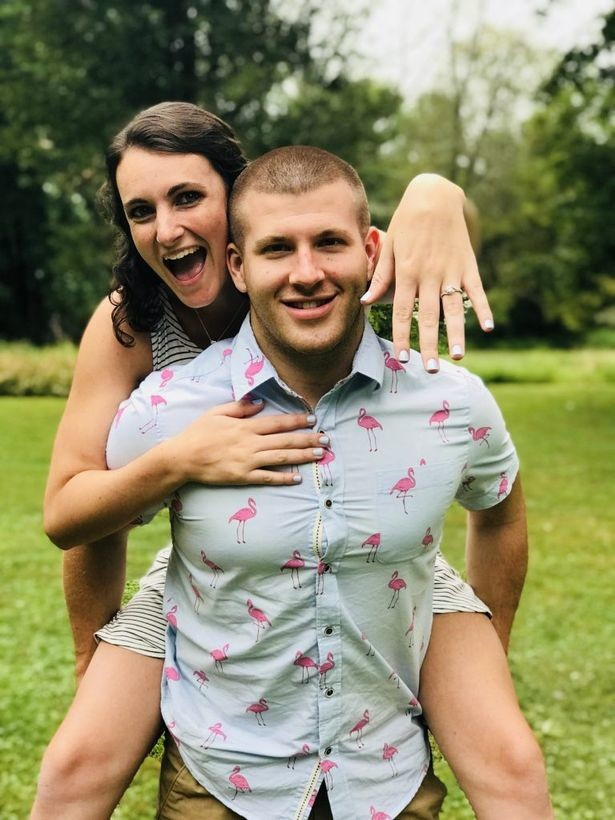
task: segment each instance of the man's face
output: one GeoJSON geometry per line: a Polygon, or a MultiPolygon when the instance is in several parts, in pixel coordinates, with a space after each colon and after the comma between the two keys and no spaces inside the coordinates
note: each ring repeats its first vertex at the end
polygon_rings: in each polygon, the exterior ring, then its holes
{"type": "Polygon", "coordinates": [[[252,326],[257,340],[268,357],[275,359],[276,352],[301,365],[301,357],[320,357],[328,353],[338,361],[354,354],[363,330],[364,312],[359,300],[371,275],[378,242],[378,232],[371,228],[364,237],[359,226],[355,194],[345,181],[339,180],[303,194],[271,194],[249,191],[240,204],[245,229],[242,252],[231,244],[228,254],[228,263],[236,286],[250,297],[252,326]]]}

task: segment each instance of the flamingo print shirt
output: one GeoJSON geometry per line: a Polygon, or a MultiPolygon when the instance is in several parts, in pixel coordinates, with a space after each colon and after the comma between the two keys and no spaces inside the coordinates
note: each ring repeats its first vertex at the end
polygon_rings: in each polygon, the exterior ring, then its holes
{"type": "MultiPolygon", "coordinates": [[[[323,779],[335,820],[396,816],[415,795],[430,759],[417,695],[420,669],[431,630],[433,571],[445,514],[455,499],[468,509],[489,508],[507,496],[517,470],[517,457],[497,404],[479,379],[462,368],[443,362],[439,375],[426,375],[418,353],[404,366],[392,358],[392,347],[367,325],[350,374],[322,397],[314,409],[318,428],[331,438],[320,463],[301,466],[302,483],[290,487],[185,485],[168,500],[174,542],[163,600],[168,623],[162,693],[162,715],[190,772],[214,796],[245,818],[306,818],[323,779]]],[[[209,407],[248,395],[265,400],[264,413],[304,412],[305,402],[282,382],[261,352],[247,318],[237,337],[211,346],[188,365],[150,375],[119,409],[108,439],[108,465],[117,468],[182,430],[209,407]]]]}

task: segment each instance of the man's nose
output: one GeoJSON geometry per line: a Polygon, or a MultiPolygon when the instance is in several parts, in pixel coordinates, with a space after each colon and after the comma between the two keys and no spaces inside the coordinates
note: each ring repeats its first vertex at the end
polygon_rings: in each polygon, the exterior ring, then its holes
{"type": "Polygon", "coordinates": [[[165,246],[171,246],[181,235],[183,231],[183,227],[172,210],[160,210],[156,216],[156,239],[159,244],[165,246]]]}
{"type": "Polygon", "coordinates": [[[324,271],[320,265],[318,260],[311,249],[299,249],[294,259],[293,268],[289,277],[289,283],[296,286],[313,287],[322,281],[325,277],[324,271]]]}

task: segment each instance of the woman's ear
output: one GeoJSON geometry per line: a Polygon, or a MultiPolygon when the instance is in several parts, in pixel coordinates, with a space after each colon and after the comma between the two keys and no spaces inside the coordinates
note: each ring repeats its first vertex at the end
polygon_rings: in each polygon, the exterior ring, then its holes
{"type": "Polygon", "coordinates": [[[243,260],[239,249],[234,243],[230,243],[227,247],[227,265],[232,279],[236,288],[242,293],[246,293],[246,288],[243,270],[243,260]]]}

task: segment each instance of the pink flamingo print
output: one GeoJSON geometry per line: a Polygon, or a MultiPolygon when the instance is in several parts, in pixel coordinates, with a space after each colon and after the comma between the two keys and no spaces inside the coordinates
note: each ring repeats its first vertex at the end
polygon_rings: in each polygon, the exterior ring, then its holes
{"type": "Polygon", "coordinates": [[[331,671],[335,666],[334,656],[332,652],[328,652],[325,660],[319,667],[319,677],[320,675],[319,684],[320,688],[324,688],[327,684],[326,677],[327,673],[331,671]]]}
{"type": "Polygon", "coordinates": [[[383,748],[382,759],[389,762],[392,768],[393,776],[397,776],[398,772],[395,761],[395,757],[398,753],[398,749],[394,746],[390,745],[385,742],[383,748]]]}
{"type": "Polygon", "coordinates": [[[237,543],[245,543],[245,525],[246,521],[254,517],[257,513],[256,504],[253,498],[249,496],[248,501],[248,506],[241,508],[229,517],[228,522],[237,521],[237,533],[236,537],[237,543]],[[241,534],[241,541],[240,538],[240,532],[241,534]]]}
{"type": "Polygon", "coordinates": [[[368,415],[366,409],[362,407],[359,411],[359,415],[357,419],[358,425],[367,431],[369,446],[369,451],[372,452],[378,451],[375,430],[378,429],[383,429],[382,425],[375,417],[368,415]]]}
{"type": "Polygon", "coordinates": [[[367,643],[368,648],[366,653],[365,653],[367,657],[371,657],[375,655],[375,651],[371,643],[364,632],[362,632],[361,635],[361,640],[367,643]]]}
{"type": "Polygon", "coordinates": [[[214,743],[217,738],[221,738],[223,741],[227,742],[227,735],[224,733],[221,722],[218,722],[209,727],[209,734],[202,744],[200,744],[202,749],[207,749],[214,743]]]}
{"type": "Polygon", "coordinates": [[[176,614],[178,610],[178,606],[179,605],[175,604],[165,613],[165,617],[168,623],[170,623],[173,628],[177,629],[177,619],[176,614]]]}
{"type": "Polygon", "coordinates": [[[301,683],[308,683],[310,679],[310,670],[313,669],[318,671],[318,665],[313,659],[297,650],[293,664],[301,669],[302,675],[301,683]]]}
{"type": "Polygon", "coordinates": [[[320,559],[317,568],[316,591],[316,595],[324,594],[324,575],[332,570],[329,564],[321,560],[320,559]]]}
{"type": "Polygon", "coordinates": [[[399,372],[406,372],[403,364],[389,353],[384,352],[385,366],[392,372],[392,381],[389,393],[397,393],[398,387],[398,376],[399,372]]]}
{"type": "Polygon", "coordinates": [[[471,490],[473,482],[476,480],[476,477],[472,475],[466,475],[461,482],[461,487],[464,492],[468,492],[471,490]]]}
{"type": "Polygon", "coordinates": [[[405,637],[410,636],[408,645],[411,649],[414,645],[414,632],[415,626],[416,606],[414,606],[412,612],[412,619],[410,624],[408,628],[405,633],[405,637]]]}
{"type": "Polygon", "coordinates": [[[281,567],[281,572],[284,572],[284,570],[289,569],[293,587],[295,589],[301,588],[299,570],[305,566],[305,562],[299,550],[294,550],[291,558],[286,561],[281,567]]]}
{"type": "Polygon", "coordinates": [[[412,696],[408,703],[408,707],[406,710],[406,715],[412,715],[416,713],[421,710],[420,704],[418,700],[415,696],[412,696]]]}
{"type": "Polygon", "coordinates": [[[170,503],[170,507],[173,514],[179,514],[183,509],[183,504],[179,492],[175,491],[172,496],[170,503]]]}
{"type": "Polygon", "coordinates": [[[416,481],[414,477],[414,469],[410,466],[407,471],[407,476],[398,480],[391,489],[389,494],[397,493],[396,497],[402,499],[404,513],[408,514],[406,507],[406,499],[408,496],[412,497],[410,490],[416,486],[416,481]]]}
{"type": "Polygon", "coordinates": [[[434,540],[431,529],[431,527],[428,527],[423,538],[421,542],[424,548],[427,549],[433,544],[434,540]]]}
{"type": "Polygon", "coordinates": [[[367,558],[366,562],[369,563],[371,558],[371,562],[374,563],[376,559],[377,552],[380,547],[381,543],[381,533],[377,532],[369,536],[361,545],[362,548],[368,546],[370,547],[367,558]]]}
{"type": "Polygon", "coordinates": [[[301,751],[297,752],[289,757],[287,763],[287,768],[294,770],[295,768],[295,764],[298,758],[303,758],[309,756],[310,752],[310,748],[309,744],[303,744],[301,751]]]}
{"type": "Polygon", "coordinates": [[[206,673],[202,670],[194,670],[193,675],[197,680],[199,684],[199,690],[201,690],[202,686],[207,684],[209,682],[209,678],[206,673]]]}
{"type": "Polygon", "coordinates": [[[370,814],[371,820],[393,820],[390,816],[384,812],[378,811],[372,806],[370,806],[370,814]]]}
{"type": "Polygon", "coordinates": [[[248,348],[247,351],[250,359],[244,372],[244,376],[251,388],[255,384],[254,377],[263,369],[264,363],[264,356],[258,357],[254,357],[250,350],[248,348]]]}
{"type": "Polygon", "coordinates": [[[388,675],[388,680],[390,680],[396,683],[396,688],[399,689],[400,687],[400,679],[398,673],[394,670],[388,675]]]}
{"type": "Polygon", "coordinates": [[[167,724],[166,727],[169,733],[172,737],[178,746],[180,746],[181,742],[177,735],[172,731],[176,726],[176,721],[172,721],[167,724]]]}
{"type": "Polygon", "coordinates": [[[224,672],[223,665],[228,659],[228,650],[230,646],[227,642],[222,648],[218,648],[214,649],[210,652],[210,656],[214,661],[214,666],[217,671],[224,672]]]}
{"type": "Polygon", "coordinates": [[[426,462],[425,458],[421,457],[419,461],[419,466],[426,466],[427,462],[426,462]]]}
{"type": "Polygon", "coordinates": [[[114,418],[113,427],[117,427],[123,414],[129,405],[129,401],[127,403],[119,407],[115,414],[114,418]]]}
{"type": "Polygon", "coordinates": [[[364,745],[363,738],[363,729],[368,725],[370,720],[369,711],[366,709],[363,714],[363,716],[351,729],[349,733],[351,738],[353,734],[357,735],[355,739],[358,747],[362,749],[364,745]]]}
{"type": "Polygon", "coordinates": [[[216,588],[218,579],[220,575],[224,573],[224,570],[218,565],[208,558],[205,552],[201,550],[200,554],[202,562],[207,567],[212,570],[213,575],[209,585],[212,588],[216,588]]]}
{"type": "Polygon", "coordinates": [[[436,424],[439,433],[444,443],[449,443],[445,433],[444,426],[445,422],[448,420],[450,413],[450,405],[448,401],[444,400],[442,404],[442,409],[437,411],[432,414],[429,420],[429,425],[436,424]]]}
{"type": "Polygon", "coordinates": [[[143,435],[157,425],[158,408],[167,404],[167,401],[160,395],[154,394],[150,396],[150,404],[152,412],[152,418],[143,425],[138,428],[143,435]]]}
{"type": "Polygon", "coordinates": [[[264,612],[254,606],[251,599],[247,599],[246,604],[248,609],[248,613],[257,627],[257,631],[256,642],[258,642],[260,634],[260,631],[265,629],[267,625],[271,626],[271,622],[264,612]]]}
{"type": "Polygon", "coordinates": [[[320,768],[324,775],[325,786],[329,792],[333,789],[333,784],[332,771],[334,768],[338,768],[337,763],[328,759],[319,761],[320,768]]]}
{"type": "Polygon", "coordinates": [[[399,599],[400,591],[407,588],[406,582],[400,577],[398,572],[396,569],[392,575],[390,580],[388,583],[388,587],[394,591],[390,602],[387,608],[391,609],[395,607],[399,599]]]}
{"type": "Polygon", "coordinates": [[[197,614],[199,613],[200,605],[205,602],[201,592],[195,582],[193,577],[191,573],[188,573],[188,580],[193,592],[195,597],[194,606],[194,610],[197,614]]]}
{"type": "Polygon", "coordinates": [[[263,713],[269,710],[269,707],[265,698],[260,698],[258,702],[250,704],[246,709],[246,713],[252,713],[256,716],[257,724],[264,726],[266,725],[264,720],[263,713]]]}
{"type": "Polygon", "coordinates": [[[159,389],[164,389],[167,385],[174,375],[174,371],[167,368],[162,370],[160,374],[161,380],[159,385],[159,389]]]}
{"type": "Polygon", "coordinates": [[[196,383],[200,383],[202,377],[209,375],[219,369],[224,364],[226,359],[232,355],[232,349],[227,348],[222,351],[222,355],[220,360],[214,369],[209,371],[205,373],[199,373],[191,377],[191,381],[196,383]]]}
{"type": "Polygon", "coordinates": [[[164,673],[167,680],[178,681],[180,680],[180,674],[178,670],[173,666],[168,666],[164,668],[164,673]]]}
{"type": "Polygon", "coordinates": [[[234,800],[239,792],[245,793],[252,791],[246,778],[240,774],[240,766],[236,765],[229,776],[228,779],[231,785],[234,789],[234,793],[231,799],[234,800]]]}
{"type": "Polygon", "coordinates": [[[493,427],[486,426],[475,428],[469,425],[468,430],[474,442],[478,440],[481,446],[484,442],[489,448],[488,436],[493,427]]]}
{"type": "Polygon", "coordinates": [[[502,472],[500,475],[500,479],[497,496],[498,502],[503,496],[504,498],[507,494],[509,486],[509,481],[506,472],[502,472]]]}
{"type": "Polygon", "coordinates": [[[330,465],[335,459],[335,453],[329,448],[324,448],[324,452],[323,455],[317,463],[318,467],[322,473],[323,479],[323,484],[330,487],[333,483],[332,475],[330,465]]]}

